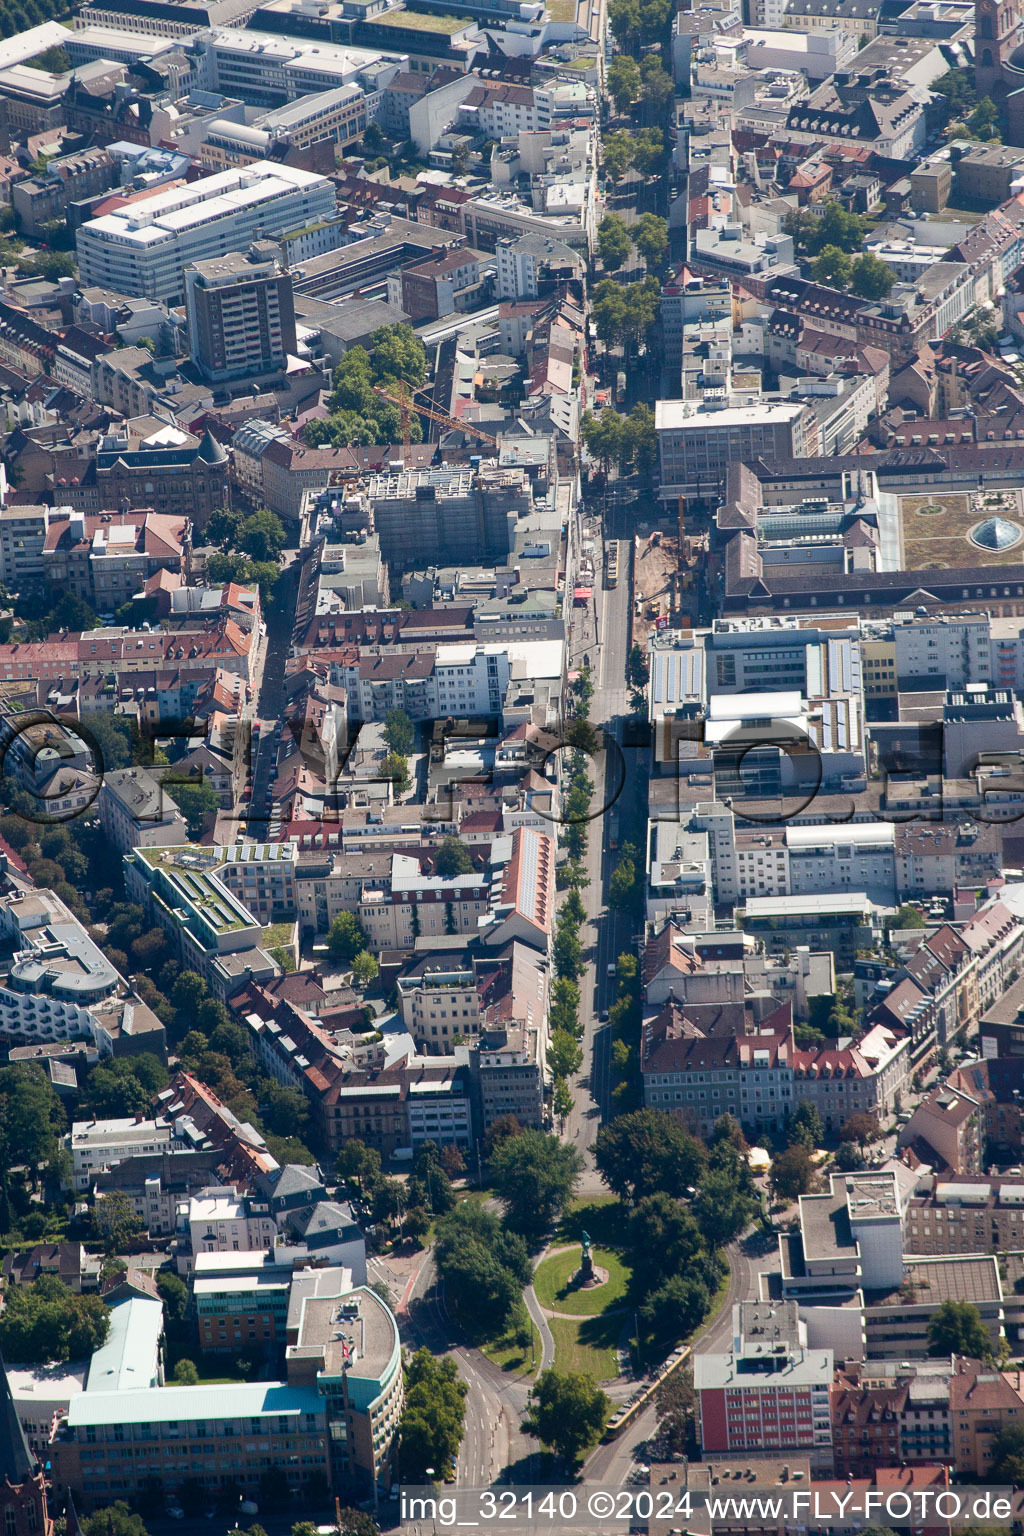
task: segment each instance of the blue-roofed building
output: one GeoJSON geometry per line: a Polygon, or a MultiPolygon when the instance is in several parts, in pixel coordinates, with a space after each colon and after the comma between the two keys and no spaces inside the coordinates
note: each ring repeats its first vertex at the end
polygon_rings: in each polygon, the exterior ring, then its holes
{"type": "Polygon", "coordinates": [[[313,1474],[325,1475],[326,1406],[315,1385],[292,1386],[280,1381],[159,1387],[122,1392],[88,1392],[72,1405],[51,1449],[55,1482],[72,1492],[79,1506],[103,1505],[157,1486],[171,1491],[191,1479],[210,1489],[236,1487],[254,1496],[264,1476],[280,1476],[295,1493],[313,1474]]]}
{"type": "Polygon", "coordinates": [[[163,1332],[163,1303],[158,1300],[140,1297],[128,1297],[110,1308],[110,1326],[106,1342],[92,1354],[86,1381],[86,1393],[108,1392],[123,1393],[161,1385],[162,1379],[161,1341],[163,1332]]]}
{"type": "Polygon", "coordinates": [[[328,1489],[349,1501],[375,1496],[390,1485],[403,1390],[400,1341],[395,1317],[373,1291],[352,1287],[350,1270],[333,1267],[296,1271],[280,1319],[279,1339],[286,1342],[287,1381],[163,1386],[159,1352],[161,1303],[133,1297],[114,1307],[109,1340],[93,1355],[85,1391],[70,1405],[50,1445],[54,1482],[84,1506],[98,1506],[158,1489],[172,1494],[187,1483],[200,1483],[212,1495],[232,1489],[257,1500],[268,1481],[294,1497],[321,1500],[328,1489]]]}

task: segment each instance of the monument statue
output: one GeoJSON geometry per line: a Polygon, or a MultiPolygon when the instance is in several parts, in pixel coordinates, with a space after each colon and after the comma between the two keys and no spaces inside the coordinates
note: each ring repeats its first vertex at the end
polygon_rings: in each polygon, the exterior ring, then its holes
{"type": "Polygon", "coordinates": [[[588,1233],[584,1230],[581,1235],[581,1244],[582,1250],[580,1272],[580,1284],[586,1284],[594,1280],[594,1267],[591,1249],[591,1240],[588,1233]]]}

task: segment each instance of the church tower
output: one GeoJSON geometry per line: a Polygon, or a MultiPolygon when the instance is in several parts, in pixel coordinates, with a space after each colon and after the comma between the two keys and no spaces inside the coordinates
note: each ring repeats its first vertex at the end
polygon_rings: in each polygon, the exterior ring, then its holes
{"type": "Polygon", "coordinates": [[[1024,0],[977,0],[975,8],[975,83],[979,97],[988,96],[998,102],[1005,93],[1006,87],[1002,68],[1024,39],[1021,10],[1024,0]]]}
{"type": "Polygon", "coordinates": [[[49,1516],[43,1476],[29,1450],[13,1401],[3,1361],[0,1356],[0,1536],[53,1536],[53,1523],[49,1516]]]}

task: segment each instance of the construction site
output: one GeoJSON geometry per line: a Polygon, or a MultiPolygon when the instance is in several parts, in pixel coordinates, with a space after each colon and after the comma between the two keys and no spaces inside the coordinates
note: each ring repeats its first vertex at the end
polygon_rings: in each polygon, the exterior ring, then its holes
{"type": "Polygon", "coordinates": [[[648,634],[653,629],[695,625],[699,620],[697,575],[707,536],[670,533],[640,523],[634,539],[632,641],[646,648],[648,634]]]}

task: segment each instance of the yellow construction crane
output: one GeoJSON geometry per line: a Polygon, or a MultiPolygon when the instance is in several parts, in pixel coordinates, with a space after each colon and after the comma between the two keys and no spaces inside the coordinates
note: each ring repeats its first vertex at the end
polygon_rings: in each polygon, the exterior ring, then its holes
{"type": "Polygon", "coordinates": [[[418,414],[425,415],[431,420],[451,429],[465,431],[496,447],[497,439],[474,424],[434,410],[422,405],[413,405],[408,392],[401,395],[393,394],[381,386],[375,386],[375,392],[382,398],[398,406],[401,412],[402,441],[407,464],[411,445],[410,428],[411,412],[414,408],[418,414]]]}

